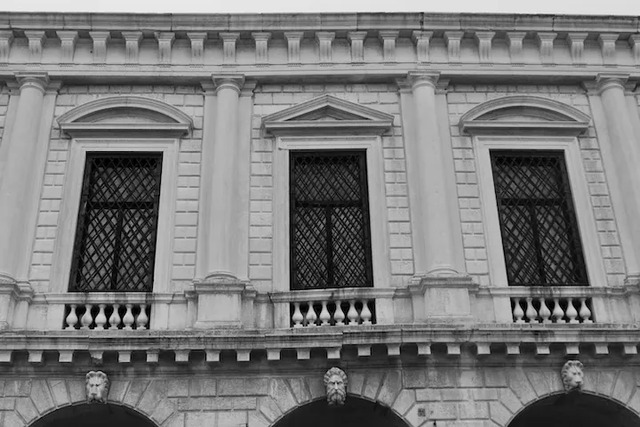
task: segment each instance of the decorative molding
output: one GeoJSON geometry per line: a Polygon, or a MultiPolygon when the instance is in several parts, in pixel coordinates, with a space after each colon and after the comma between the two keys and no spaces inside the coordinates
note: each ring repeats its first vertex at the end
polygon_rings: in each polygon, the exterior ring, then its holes
{"type": "Polygon", "coordinates": [[[632,34],[629,38],[629,42],[632,49],[633,56],[636,65],[640,64],[640,34],[632,34]]]}
{"type": "Polygon", "coordinates": [[[9,30],[7,31],[0,31],[0,64],[5,64],[9,62],[9,56],[12,42],[14,38],[13,31],[9,30]]]}
{"type": "Polygon", "coordinates": [[[291,65],[300,65],[300,49],[301,41],[304,35],[304,33],[300,31],[296,32],[284,32],[284,36],[287,41],[288,49],[288,63],[291,65]]]}
{"type": "Polygon", "coordinates": [[[78,37],[78,31],[56,31],[57,35],[61,42],[61,63],[67,65],[73,63],[73,59],[74,55],[75,47],[78,37]]]}
{"type": "Polygon", "coordinates": [[[332,62],[332,43],[335,37],[335,32],[316,32],[316,38],[318,42],[319,48],[319,60],[321,64],[328,64],[332,62]]]}
{"type": "Polygon", "coordinates": [[[271,33],[267,32],[252,32],[251,34],[255,42],[255,60],[257,64],[268,64],[268,42],[271,37],[271,33]]]}
{"type": "Polygon", "coordinates": [[[525,37],[527,33],[518,31],[510,31],[506,33],[509,45],[509,50],[511,62],[512,64],[517,65],[524,63],[523,42],[525,37]]]}
{"type": "Polygon", "coordinates": [[[447,31],[443,34],[447,45],[448,57],[449,62],[454,63],[459,63],[461,60],[460,56],[461,52],[461,40],[464,34],[464,31],[447,31]]]}
{"type": "Polygon", "coordinates": [[[487,64],[491,62],[492,41],[495,35],[495,31],[476,31],[475,36],[478,42],[479,61],[482,63],[487,64]]]}
{"type": "Polygon", "coordinates": [[[93,62],[96,64],[105,64],[107,57],[107,44],[111,36],[109,31],[90,31],[89,34],[92,39],[93,43],[93,62]]]}
{"type": "Polygon", "coordinates": [[[193,127],[192,119],[185,113],[170,105],[158,100],[135,96],[119,96],[99,99],[79,106],[69,111],[58,118],[58,122],[62,131],[72,136],[83,134],[101,132],[132,132],[136,133],[163,132],[167,135],[183,135],[188,133],[193,127]],[[119,120],[117,112],[126,108],[128,118],[138,115],[142,120],[138,123],[133,123],[129,120],[119,120]],[[116,119],[104,120],[96,120],[89,117],[100,114],[101,118],[108,117],[109,113],[113,113],[116,119]],[[154,116],[153,120],[144,119],[150,115],[154,116]]]}
{"type": "Polygon", "coordinates": [[[191,65],[198,66],[203,65],[204,61],[204,42],[207,38],[207,32],[187,32],[187,36],[190,40],[191,52],[191,65]]]}
{"type": "Polygon", "coordinates": [[[429,62],[429,52],[430,40],[433,35],[433,31],[412,31],[412,39],[416,46],[416,53],[418,62],[429,62]]]}
{"type": "Polygon", "coordinates": [[[603,63],[606,65],[611,65],[615,64],[616,58],[616,42],[619,38],[619,34],[613,34],[603,33],[598,35],[598,41],[601,47],[603,63]]]}
{"type": "Polygon", "coordinates": [[[324,95],[264,117],[262,123],[264,129],[271,134],[320,134],[324,132],[347,132],[357,134],[379,134],[384,132],[393,125],[393,116],[367,107],[328,95],[324,95]]]}
{"type": "Polygon", "coordinates": [[[399,31],[379,31],[379,37],[382,42],[383,46],[383,59],[385,63],[392,63],[396,62],[396,41],[399,35],[399,31]]]}
{"type": "Polygon", "coordinates": [[[367,31],[351,31],[346,33],[351,45],[351,61],[354,63],[364,63],[364,41],[367,35],[367,31]]]}
{"type": "Polygon", "coordinates": [[[223,65],[234,65],[236,62],[236,43],[240,36],[240,32],[221,32],[218,36],[222,39],[223,45],[223,65]]]}
{"type": "Polygon", "coordinates": [[[584,42],[588,36],[588,32],[572,32],[567,34],[567,40],[569,44],[571,53],[571,57],[574,64],[579,65],[584,65],[585,61],[583,53],[584,53],[584,42]]]}
{"type": "Polygon", "coordinates": [[[42,50],[46,36],[45,31],[25,31],[25,36],[27,37],[28,41],[30,56],[30,62],[37,63],[41,61],[42,54],[42,50]]]}
{"type": "Polygon", "coordinates": [[[498,132],[537,131],[551,131],[558,134],[572,134],[576,135],[586,131],[590,122],[589,116],[569,105],[550,99],[531,96],[509,96],[488,101],[477,106],[470,110],[461,117],[459,124],[461,132],[466,133],[498,132]]]}
{"type": "Polygon", "coordinates": [[[133,65],[138,63],[139,57],[139,46],[141,41],[143,37],[143,33],[140,31],[126,31],[121,33],[125,41],[125,64],[133,65]]]}
{"type": "Polygon", "coordinates": [[[557,37],[557,33],[553,32],[538,32],[537,35],[539,42],[540,59],[543,64],[549,64],[553,63],[553,55],[554,41],[557,37]]]}
{"type": "Polygon", "coordinates": [[[158,44],[158,60],[160,65],[170,65],[171,61],[171,54],[172,48],[175,38],[175,33],[171,32],[156,32],[155,34],[158,44]]]}

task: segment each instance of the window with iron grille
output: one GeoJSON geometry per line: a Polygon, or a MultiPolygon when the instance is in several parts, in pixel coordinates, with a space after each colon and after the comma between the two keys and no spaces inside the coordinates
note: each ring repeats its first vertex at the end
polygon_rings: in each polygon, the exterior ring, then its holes
{"type": "Polygon", "coordinates": [[[87,153],[69,288],[73,291],[114,291],[147,292],[152,290],[162,164],[162,153],[114,153],[87,153]]]}
{"type": "Polygon", "coordinates": [[[509,285],[549,286],[562,285],[588,285],[587,277],[580,239],[563,152],[559,151],[531,151],[513,150],[511,151],[491,151],[491,160],[508,281],[509,285]]]}
{"type": "Polygon", "coordinates": [[[360,287],[373,286],[368,201],[366,161],[365,151],[291,151],[290,156],[290,248],[291,288],[295,290],[325,288],[360,287]]]}

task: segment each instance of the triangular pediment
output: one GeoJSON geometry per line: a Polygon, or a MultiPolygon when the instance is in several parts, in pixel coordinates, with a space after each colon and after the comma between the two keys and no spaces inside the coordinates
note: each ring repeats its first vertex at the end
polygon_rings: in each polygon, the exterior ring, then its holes
{"type": "Polygon", "coordinates": [[[393,116],[389,114],[355,103],[337,98],[330,95],[324,95],[264,117],[263,126],[266,131],[273,134],[347,133],[352,134],[359,134],[368,133],[381,134],[391,127],[393,122],[393,116]]]}

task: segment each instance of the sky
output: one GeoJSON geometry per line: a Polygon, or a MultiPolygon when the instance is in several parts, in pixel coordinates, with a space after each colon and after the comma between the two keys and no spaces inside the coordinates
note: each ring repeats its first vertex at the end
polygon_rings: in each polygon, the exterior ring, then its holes
{"type": "Polygon", "coordinates": [[[79,12],[125,12],[148,13],[259,13],[282,12],[459,12],[562,14],[640,15],[640,0],[410,0],[0,0],[0,11],[79,12]]]}

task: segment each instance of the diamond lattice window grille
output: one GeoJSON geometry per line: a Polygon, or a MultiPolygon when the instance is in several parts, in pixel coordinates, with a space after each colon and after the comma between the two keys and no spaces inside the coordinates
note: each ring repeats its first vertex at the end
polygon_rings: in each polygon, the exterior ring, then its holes
{"type": "Polygon", "coordinates": [[[86,161],[69,289],[78,292],[97,291],[103,292],[110,291],[147,292],[152,290],[162,163],[162,153],[88,153],[86,161]]]}
{"type": "Polygon", "coordinates": [[[509,285],[549,286],[566,285],[588,285],[588,281],[577,222],[572,199],[569,181],[563,151],[528,151],[514,150],[512,151],[491,151],[491,160],[508,280],[509,285]]]}
{"type": "Polygon", "coordinates": [[[370,224],[368,206],[365,151],[297,151],[291,151],[290,156],[290,229],[291,289],[311,289],[373,286],[371,254],[370,224]]]}

